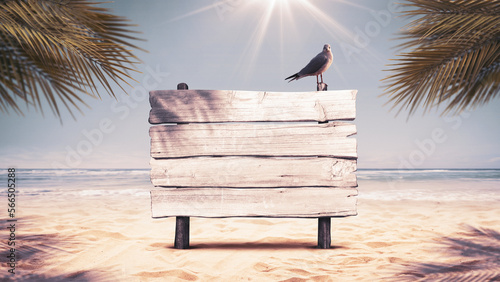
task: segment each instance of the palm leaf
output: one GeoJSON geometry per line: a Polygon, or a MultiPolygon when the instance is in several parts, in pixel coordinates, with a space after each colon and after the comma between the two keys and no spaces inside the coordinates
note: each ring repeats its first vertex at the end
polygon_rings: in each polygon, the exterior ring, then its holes
{"type": "Polygon", "coordinates": [[[452,113],[456,114],[468,108],[474,108],[488,102],[499,94],[500,86],[500,0],[409,0],[406,6],[410,9],[403,13],[405,17],[417,17],[404,28],[400,38],[407,41],[399,45],[401,52],[389,70],[394,73],[384,79],[386,88],[384,94],[390,97],[388,103],[393,103],[393,107],[400,107],[399,111],[407,108],[410,117],[419,107],[423,106],[425,112],[442,104],[446,105],[443,113],[452,113]]]}
{"type": "Polygon", "coordinates": [[[115,96],[113,89],[114,85],[120,86],[132,79],[128,72],[134,71],[139,59],[132,54],[131,49],[141,49],[129,43],[128,40],[138,40],[129,29],[132,25],[125,19],[108,13],[107,9],[99,7],[94,3],[78,0],[57,1],[45,0],[0,0],[0,111],[5,112],[13,111],[22,114],[21,105],[25,104],[42,112],[45,102],[56,116],[61,116],[61,103],[72,115],[72,109],[80,110],[80,105],[86,105],[81,96],[99,97],[98,87],[102,85],[109,95],[115,96]]]}

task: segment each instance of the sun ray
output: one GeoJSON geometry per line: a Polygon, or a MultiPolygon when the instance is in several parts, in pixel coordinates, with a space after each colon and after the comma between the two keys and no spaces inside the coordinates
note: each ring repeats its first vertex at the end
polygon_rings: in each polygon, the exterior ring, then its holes
{"type": "MultiPolygon", "coordinates": [[[[306,7],[307,11],[314,17],[316,18],[318,24],[322,26],[322,28],[336,40],[340,40],[345,41],[332,32],[332,30],[339,32],[343,37],[341,38],[347,38],[351,45],[354,43],[356,39],[355,33],[336,21],[307,0],[297,0],[306,7]]],[[[370,48],[369,49],[367,45],[362,51],[367,54],[379,61],[383,62],[381,55],[376,53],[370,48]]],[[[371,9],[356,4],[352,4],[342,0],[335,0],[355,7],[360,8],[367,10],[371,9]]],[[[363,62],[358,58],[354,58],[358,63],[364,67],[363,62]]]]}
{"type": "Polygon", "coordinates": [[[165,24],[175,22],[192,16],[205,12],[215,9],[217,9],[218,5],[222,5],[221,2],[214,2],[214,3],[195,10],[187,13],[168,20],[162,24],[165,24]]]}
{"type": "Polygon", "coordinates": [[[309,14],[315,18],[316,22],[322,26],[324,30],[330,34],[335,40],[341,40],[338,34],[332,32],[332,30],[336,31],[341,35],[346,37],[350,39],[353,39],[352,33],[346,28],[341,24],[331,17],[326,14],[313,4],[307,0],[296,0],[302,5],[309,14]]]}
{"type": "Polygon", "coordinates": [[[262,43],[267,32],[270,20],[274,9],[275,1],[269,1],[269,5],[267,6],[265,11],[260,18],[258,23],[251,36],[243,52],[242,57],[240,57],[240,61],[246,57],[246,54],[249,54],[248,64],[250,67],[247,66],[246,70],[245,78],[247,79],[255,66],[255,62],[260,51],[262,43]]]}

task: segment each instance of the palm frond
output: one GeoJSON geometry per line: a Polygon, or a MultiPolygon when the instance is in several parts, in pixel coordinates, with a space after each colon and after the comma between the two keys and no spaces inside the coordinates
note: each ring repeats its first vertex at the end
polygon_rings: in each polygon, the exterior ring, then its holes
{"type": "Polygon", "coordinates": [[[139,62],[130,50],[135,49],[143,50],[127,41],[140,39],[130,35],[134,32],[128,29],[132,26],[126,19],[108,13],[107,9],[96,6],[101,3],[92,3],[81,0],[54,1],[46,0],[2,0],[0,6],[0,111],[5,112],[13,111],[22,114],[21,103],[43,112],[42,106],[45,101],[56,116],[61,116],[60,103],[71,113],[75,109],[80,110],[80,105],[86,105],[81,94],[99,98],[98,87],[102,85],[109,95],[115,96],[111,82],[121,87],[121,83],[127,83],[132,78],[127,71],[136,71],[135,67],[139,62]]]}
{"type": "Polygon", "coordinates": [[[407,41],[399,45],[402,50],[389,70],[395,73],[384,78],[386,88],[384,94],[389,96],[389,103],[394,103],[393,108],[399,106],[399,110],[408,109],[410,117],[421,105],[425,112],[442,104],[447,104],[443,112],[456,114],[468,108],[473,108],[486,103],[497,96],[500,90],[500,0],[409,0],[406,5],[410,9],[403,13],[406,17],[417,17],[404,28],[400,38],[407,41]]]}

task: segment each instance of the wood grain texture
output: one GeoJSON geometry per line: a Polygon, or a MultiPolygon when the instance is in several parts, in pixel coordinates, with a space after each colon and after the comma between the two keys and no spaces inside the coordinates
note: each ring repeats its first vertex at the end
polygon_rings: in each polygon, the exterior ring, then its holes
{"type": "Polygon", "coordinates": [[[151,108],[149,122],[153,124],[168,123],[222,122],[284,121],[321,121],[344,120],[354,120],[356,115],[355,102],[357,90],[326,91],[308,92],[267,92],[245,91],[207,90],[157,90],[150,92],[150,100],[151,108]]]}
{"type": "Polygon", "coordinates": [[[215,188],[168,188],[151,190],[152,212],[154,218],[163,217],[181,216],[194,217],[292,217],[296,218],[307,217],[339,217],[356,215],[357,189],[353,188],[335,188],[329,189],[309,187],[305,188],[247,189],[215,188]]]}
{"type": "Polygon", "coordinates": [[[356,125],[344,122],[333,122],[324,124],[310,123],[233,123],[211,124],[189,124],[152,126],[150,130],[151,142],[151,157],[156,158],[171,158],[195,156],[323,156],[346,158],[357,158],[356,139],[347,137],[356,134],[356,125]]]}
{"type": "Polygon", "coordinates": [[[314,186],[347,187],[356,187],[356,160],[348,159],[307,157],[303,158],[266,158],[244,157],[202,157],[198,158],[191,158],[151,160],[151,180],[154,186],[175,187],[291,187],[314,186]]]}

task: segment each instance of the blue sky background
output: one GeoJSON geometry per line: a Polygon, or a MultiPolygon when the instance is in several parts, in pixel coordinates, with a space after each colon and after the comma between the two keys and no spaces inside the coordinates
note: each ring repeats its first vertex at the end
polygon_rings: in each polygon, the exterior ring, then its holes
{"type": "Polygon", "coordinates": [[[441,117],[437,110],[423,115],[419,112],[407,120],[407,112],[390,111],[386,97],[379,97],[383,90],[380,80],[389,74],[386,66],[397,53],[395,37],[397,33],[409,20],[397,17],[396,11],[401,10],[394,0],[274,0],[188,0],[151,0],[145,1],[119,0],[101,5],[112,9],[112,13],[129,18],[146,41],[136,43],[150,53],[137,51],[136,55],[144,62],[139,68],[142,73],[132,75],[137,81],[126,87],[127,95],[117,88],[117,101],[103,92],[102,100],[85,98],[91,109],[83,108],[83,115],[77,112],[76,121],[67,113],[63,113],[64,125],[46,109],[44,117],[32,109],[27,111],[24,117],[13,114],[1,114],[0,161],[3,167],[34,168],[147,168],[149,164],[149,125],[147,121],[149,111],[148,90],[175,89],[178,82],[186,82],[191,89],[258,90],[271,91],[314,91],[316,87],[314,76],[287,84],[284,78],[298,71],[328,43],[332,46],[334,64],[323,76],[330,90],[357,89],[358,164],[358,168],[500,168],[500,133],[498,126],[500,119],[500,98],[482,107],[455,117],[441,117]]]}

